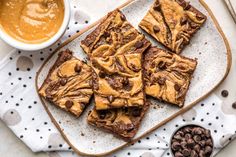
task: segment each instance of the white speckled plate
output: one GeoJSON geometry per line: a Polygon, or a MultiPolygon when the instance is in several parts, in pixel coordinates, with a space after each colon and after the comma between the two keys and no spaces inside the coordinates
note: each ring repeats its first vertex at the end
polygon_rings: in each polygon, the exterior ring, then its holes
{"type": "MultiPolygon", "coordinates": [[[[192,0],[191,4],[208,16],[208,19],[200,31],[198,31],[192,39],[190,44],[184,50],[183,55],[192,58],[198,58],[198,63],[197,70],[196,70],[187,95],[184,107],[180,109],[168,104],[161,103],[155,100],[151,100],[159,107],[155,108],[151,106],[143,121],[137,134],[132,142],[136,141],[180,114],[186,111],[213,91],[226,77],[230,68],[231,62],[231,52],[227,41],[217,22],[206,4],[201,0],[192,0]]],[[[111,134],[103,131],[87,124],[86,119],[88,112],[93,107],[93,101],[80,118],[76,118],[52,105],[46,101],[42,100],[45,107],[52,120],[65,139],[78,154],[93,156],[102,156],[113,152],[129,144],[122,140],[115,137],[111,134]]],[[[73,51],[78,58],[82,59],[87,58],[80,46],[80,41],[86,37],[96,26],[99,22],[99,21],[77,34],[63,44],[61,48],[51,55],[39,71],[36,80],[36,84],[37,88],[40,87],[47,74],[49,69],[56,60],[58,52],[67,48],[73,51]]],[[[128,20],[138,29],[138,24],[144,16],[154,0],[137,0],[135,1],[129,1],[121,7],[121,11],[125,14],[128,20]]],[[[151,40],[154,45],[160,46],[157,42],[153,41],[147,34],[147,38],[151,40]]]]}

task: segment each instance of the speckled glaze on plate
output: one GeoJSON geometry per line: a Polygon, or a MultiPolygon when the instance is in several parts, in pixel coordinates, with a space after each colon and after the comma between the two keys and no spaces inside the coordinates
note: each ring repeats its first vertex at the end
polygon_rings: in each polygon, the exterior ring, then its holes
{"type": "MultiPolygon", "coordinates": [[[[198,65],[186,97],[185,105],[181,109],[172,105],[166,104],[152,99],[153,104],[150,108],[142,122],[142,123],[138,132],[132,141],[128,143],[120,139],[115,137],[111,134],[90,125],[88,125],[86,120],[88,112],[93,106],[94,102],[92,101],[90,106],[85,111],[81,117],[77,118],[57,108],[46,101],[41,99],[44,106],[52,120],[64,138],[74,151],[83,156],[103,156],[129,145],[166,123],[180,114],[185,112],[208,95],[224,80],[228,73],[231,65],[231,54],[229,45],[221,29],[212,13],[203,0],[192,0],[191,4],[202,12],[207,15],[208,19],[202,28],[195,34],[190,43],[181,54],[191,58],[198,58],[198,65]]],[[[101,20],[99,21],[75,35],[60,46],[45,62],[37,73],[36,82],[36,87],[39,88],[45,79],[49,69],[55,61],[59,52],[68,48],[73,51],[75,56],[81,59],[86,59],[86,55],[80,47],[80,41],[84,39],[97,25],[101,20]]],[[[135,1],[131,0],[120,7],[121,10],[134,27],[135,27],[145,34],[148,39],[152,41],[153,45],[163,47],[138,28],[139,23],[146,13],[154,0],[137,0],[135,1]]]]}

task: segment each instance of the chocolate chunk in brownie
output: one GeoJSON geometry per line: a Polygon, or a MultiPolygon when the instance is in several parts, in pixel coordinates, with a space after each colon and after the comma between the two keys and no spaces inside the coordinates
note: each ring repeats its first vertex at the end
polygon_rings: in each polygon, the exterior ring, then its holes
{"type": "Polygon", "coordinates": [[[83,62],[76,58],[72,56],[72,52],[68,50],[59,53],[59,55],[55,63],[50,70],[43,84],[39,90],[39,94],[43,97],[62,109],[70,112],[76,116],[80,116],[84,109],[88,104],[91,97],[93,93],[92,88],[91,82],[92,78],[92,71],[91,67],[87,65],[83,62]]]}
{"type": "Polygon", "coordinates": [[[158,48],[157,47],[153,47],[148,49],[145,53],[144,58],[144,72],[145,90],[146,94],[156,98],[182,107],[184,103],[185,98],[193,73],[197,65],[197,61],[192,59],[187,58],[158,48]]]}
{"type": "Polygon", "coordinates": [[[207,17],[187,2],[184,0],[156,0],[146,15],[140,23],[139,26],[159,42],[174,52],[178,54],[181,52],[185,45],[189,44],[190,39],[193,35],[203,24],[206,21],[207,17]]]}
{"type": "Polygon", "coordinates": [[[144,116],[146,111],[148,110],[149,104],[147,101],[143,107],[143,108],[134,107],[124,108],[106,110],[102,110],[98,111],[94,109],[89,113],[88,118],[88,123],[97,127],[104,129],[113,133],[117,136],[122,138],[126,140],[129,140],[134,137],[138,130],[140,123],[144,116]]]}

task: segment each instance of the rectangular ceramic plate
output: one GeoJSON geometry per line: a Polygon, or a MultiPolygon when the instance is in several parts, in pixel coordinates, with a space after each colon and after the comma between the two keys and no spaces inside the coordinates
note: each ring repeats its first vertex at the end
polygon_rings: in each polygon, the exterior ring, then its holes
{"type": "MultiPolygon", "coordinates": [[[[200,0],[192,0],[191,4],[205,14],[208,18],[201,30],[196,33],[192,39],[190,44],[183,51],[182,55],[192,58],[198,58],[198,65],[186,97],[185,105],[181,109],[172,105],[161,103],[156,100],[152,100],[153,104],[148,111],[142,123],[138,132],[132,141],[128,143],[120,139],[113,136],[113,134],[105,132],[97,128],[87,124],[86,118],[87,118],[88,111],[92,109],[94,102],[91,102],[90,106],[85,111],[81,117],[77,118],[57,108],[46,101],[42,100],[45,107],[52,120],[67,142],[79,155],[102,156],[106,154],[111,153],[135,141],[161,126],[178,115],[186,111],[213,91],[224,79],[227,75],[231,64],[231,55],[228,43],[217,22],[206,4],[200,0]],[[156,105],[157,107],[152,107],[156,105]]],[[[36,85],[38,89],[45,79],[49,69],[56,60],[58,52],[67,49],[73,50],[75,56],[81,59],[85,59],[86,55],[80,47],[80,43],[97,25],[101,21],[99,21],[78,34],[77,34],[64,43],[58,50],[51,55],[39,70],[36,80],[36,85]]],[[[153,2],[155,0],[138,0],[134,1],[129,1],[121,7],[121,10],[134,27],[145,33],[138,28],[138,24],[144,16],[153,2]]],[[[145,34],[148,39],[152,41],[153,45],[161,46],[146,34],[145,34]]]]}

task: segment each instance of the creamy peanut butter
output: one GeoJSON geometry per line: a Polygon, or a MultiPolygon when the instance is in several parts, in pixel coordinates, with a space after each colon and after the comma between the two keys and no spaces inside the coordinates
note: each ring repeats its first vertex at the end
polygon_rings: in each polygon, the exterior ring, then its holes
{"type": "Polygon", "coordinates": [[[41,43],[48,40],[56,34],[62,24],[64,17],[64,4],[63,0],[0,0],[0,27],[8,34],[14,38],[20,41],[27,43],[33,44],[37,43],[41,43]]]}

